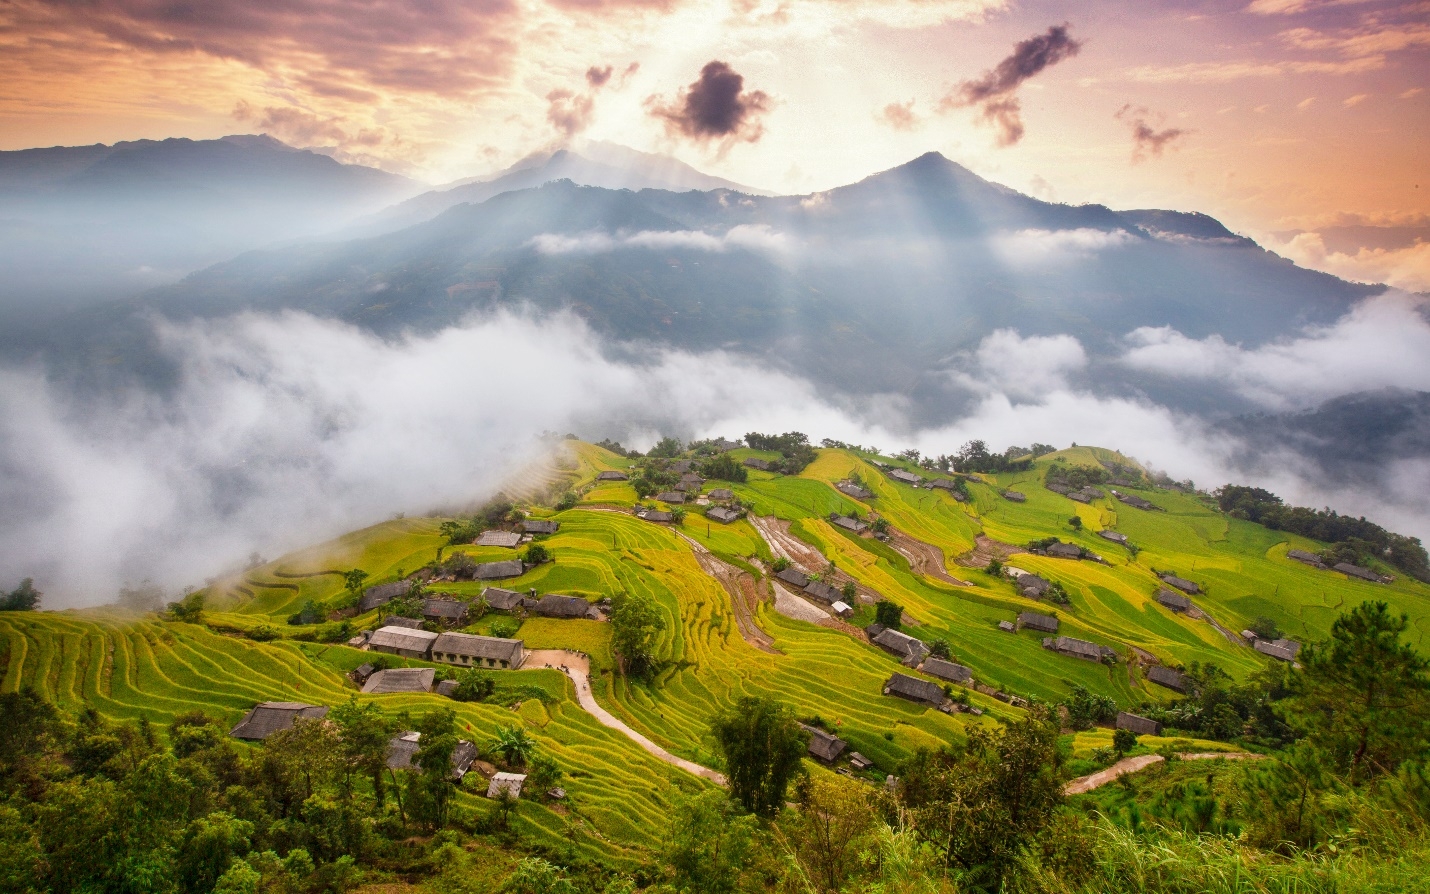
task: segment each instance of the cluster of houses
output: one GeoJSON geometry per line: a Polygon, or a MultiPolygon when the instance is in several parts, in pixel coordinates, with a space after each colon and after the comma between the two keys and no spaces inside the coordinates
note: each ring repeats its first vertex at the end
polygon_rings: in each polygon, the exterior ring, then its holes
{"type": "Polygon", "coordinates": [[[1287,557],[1320,570],[1333,570],[1341,573],[1350,578],[1377,583],[1391,583],[1395,578],[1379,574],[1360,566],[1346,562],[1339,562],[1329,566],[1325,563],[1319,555],[1298,549],[1292,549],[1287,551],[1287,557]]]}
{"type": "Polygon", "coordinates": [[[1081,639],[1057,634],[1060,623],[1056,617],[1036,612],[1026,611],[1018,614],[1015,622],[999,622],[999,628],[1007,632],[1015,632],[1021,628],[1051,635],[1043,638],[1041,644],[1043,648],[1067,656],[1100,663],[1116,659],[1117,654],[1113,649],[1081,639]]]}
{"type": "MultiPolygon", "coordinates": [[[[801,723],[801,728],[811,736],[807,750],[809,755],[827,766],[834,766],[848,749],[848,743],[827,731],[815,726],[801,723]]],[[[851,768],[857,771],[867,770],[873,766],[873,762],[855,750],[847,755],[851,768]]]]}
{"type": "Polygon", "coordinates": [[[1065,484],[1055,481],[1049,481],[1044,486],[1049,490],[1064,495],[1075,501],[1086,504],[1098,499],[1104,498],[1106,494],[1098,488],[1088,485],[1076,490],[1065,484]]]}
{"type": "Polygon", "coordinates": [[[1051,587],[1051,582],[1037,575],[1014,566],[1004,566],[1004,574],[1013,581],[1020,594],[1027,598],[1036,599],[1041,599],[1051,587]]]}
{"type": "Polygon", "coordinates": [[[853,607],[844,602],[842,591],[828,583],[813,578],[791,565],[776,573],[775,578],[792,588],[815,600],[828,606],[838,617],[847,618],[853,614],[853,607]]]}

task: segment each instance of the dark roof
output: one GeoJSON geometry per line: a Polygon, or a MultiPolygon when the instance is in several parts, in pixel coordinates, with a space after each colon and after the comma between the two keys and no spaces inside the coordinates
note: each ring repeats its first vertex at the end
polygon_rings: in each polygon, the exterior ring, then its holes
{"type": "Polygon", "coordinates": [[[931,481],[928,487],[942,489],[949,491],[956,491],[956,484],[952,479],[944,478],[939,478],[931,481]]]}
{"type": "Polygon", "coordinates": [[[1184,677],[1179,671],[1163,666],[1155,665],[1148,668],[1146,672],[1146,677],[1149,681],[1178,692],[1186,692],[1186,682],[1184,677]]]}
{"type": "Polygon", "coordinates": [[[1125,544],[1129,540],[1125,535],[1115,531],[1105,529],[1097,532],[1099,536],[1112,541],[1125,544]]]}
{"type": "Polygon", "coordinates": [[[521,593],[503,588],[493,587],[487,587],[482,592],[482,596],[490,608],[498,610],[509,611],[519,605],[523,597],[521,593]]]}
{"type": "Polygon", "coordinates": [[[842,481],[835,484],[836,489],[845,494],[856,499],[865,500],[873,498],[874,494],[870,491],[851,482],[846,481],[842,481]]]}
{"type": "Polygon", "coordinates": [[[430,692],[433,686],[435,672],[434,668],[392,668],[375,672],[361,690],[365,693],[380,694],[395,693],[430,692]]]}
{"type": "Polygon", "coordinates": [[[1348,576],[1377,583],[1382,582],[1382,578],[1377,574],[1369,570],[1350,563],[1341,562],[1334,565],[1334,570],[1338,571],[1348,576]]]}
{"type": "Polygon", "coordinates": [[[675,518],[672,512],[664,510],[656,510],[652,509],[644,512],[638,516],[645,520],[655,522],[670,522],[675,518]]]}
{"type": "Polygon", "coordinates": [[[1050,588],[1051,583],[1038,575],[1026,572],[1021,572],[1014,577],[1015,583],[1020,591],[1026,595],[1030,592],[1035,596],[1040,596],[1050,588]]]}
{"type": "Polygon", "coordinates": [[[862,521],[851,517],[838,515],[831,518],[831,523],[857,533],[868,529],[869,525],[862,521]]]}
{"type": "Polygon", "coordinates": [[[1064,558],[1080,559],[1083,551],[1081,547],[1068,543],[1059,542],[1048,545],[1044,551],[1048,556],[1064,558]]]}
{"type": "Polygon", "coordinates": [[[382,622],[385,627],[395,627],[419,630],[423,629],[423,620],[419,618],[412,618],[396,615],[390,615],[382,622]]]}
{"type": "Polygon", "coordinates": [[[502,579],[516,577],[524,573],[525,567],[520,559],[513,559],[496,562],[480,563],[475,566],[474,578],[480,580],[502,579]]]}
{"type": "Polygon", "coordinates": [[[813,598],[831,604],[841,599],[842,594],[840,590],[824,582],[811,580],[804,588],[804,593],[813,598]]]}
{"type": "Polygon", "coordinates": [[[888,471],[888,476],[904,483],[915,484],[924,480],[919,476],[900,468],[893,468],[888,471]]]}
{"type": "Polygon", "coordinates": [[[1018,626],[1045,632],[1056,632],[1059,625],[1058,618],[1034,612],[1021,612],[1017,618],[1018,626]]]}
{"type": "Polygon", "coordinates": [[[735,498],[732,490],[728,488],[715,488],[710,491],[708,495],[711,500],[727,501],[735,498]]]}
{"type": "Polygon", "coordinates": [[[769,461],[754,457],[750,457],[743,460],[743,465],[765,471],[771,470],[772,465],[769,461]]]}
{"type": "Polygon", "coordinates": [[[1093,498],[1090,495],[1083,491],[1075,491],[1065,494],[1072,500],[1082,503],[1090,503],[1093,498]]]}
{"type": "Polygon", "coordinates": [[[560,526],[560,522],[548,519],[530,520],[522,521],[522,525],[524,532],[532,534],[552,534],[556,533],[560,526]]]}
{"type": "Polygon", "coordinates": [[[1002,493],[1004,498],[1014,502],[1026,502],[1026,496],[1022,493],[1009,490],[1002,493]]]}
{"type": "Polygon", "coordinates": [[[328,713],[329,707],[292,702],[265,702],[257,705],[229,732],[232,737],[248,740],[262,740],[273,734],[291,728],[297,719],[320,719],[328,713]]]}
{"type": "Polygon", "coordinates": [[[1274,644],[1290,651],[1294,655],[1298,654],[1301,648],[1301,643],[1289,639],[1281,638],[1273,641],[1274,644]]]}
{"type": "Polygon", "coordinates": [[[1320,568],[1326,567],[1322,559],[1316,554],[1297,549],[1292,549],[1287,552],[1288,558],[1298,561],[1320,568]]]}
{"type": "Polygon", "coordinates": [[[536,601],[530,609],[532,613],[543,617],[562,618],[584,618],[588,616],[591,610],[591,604],[584,598],[569,595],[547,594],[536,601]]]}
{"type": "Polygon", "coordinates": [[[1014,623],[1005,620],[998,623],[999,629],[1007,632],[1011,632],[1016,630],[1014,623]]]}
{"type": "Polygon", "coordinates": [[[1171,609],[1178,611],[1185,611],[1190,608],[1192,604],[1190,600],[1183,594],[1174,592],[1165,588],[1160,588],[1157,593],[1155,598],[1161,604],[1171,609]]]}
{"type": "Polygon", "coordinates": [[[1059,636],[1054,639],[1044,641],[1044,646],[1060,653],[1093,661],[1101,661],[1104,655],[1112,651],[1091,642],[1067,636],[1059,636]]]}
{"type": "Polygon", "coordinates": [[[410,586],[409,582],[404,580],[369,587],[366,589],[359,603],[359,613],[365,613],[398,597],[406,594],[410,586]]]}
{"type": "Polygon", "coordinates": [[[437,639],[438,634],[426,631],[394,626],[386,626],[374,632],[368,641],[371,648],[388,648],[425,654],[430,651],[430,645],[437,639]]]}
{"type": "Polygon", "coordinates": [[[1295,660],[1295,652],[1284,646],[1278,645],[1276,641],[1258,640],[1252,644],[1254,649],[1261,653],[1280,660],[1289,662],[1295,660]]]}
{"type": "MultiPolygon", "coordinates": [[[[413,760],[420,747],[420,732],[408,731],[393,738],[389,743],[387,762],[387,768],[394,770],[405,770],[414,769],[413,760]]],[[[460,739],[451,757],[453,778],[460,779],[469,770],[477,755],[477,750],[473,743],[460,739]]]]}
{"type": "Polygon", "coordinates": [[[873,642],[902,659],[907,658],[919,659],[928,654],[927,646],[921,641],[900,631],[890,628],[886,628],[873,638],[873,642]]]}
{"type": "Polygon", "coordinates": [[[884,694],[897,696],[937,706],[942,705],[945,700],[945,696],[941,687],[931,682],[899,673],[894,673],[885,684],[883,690],[884,694]]]}
{"type": "Polygon", "coordinates": [[[835,736],[816,727],[800,724],[810,735],[808,751],[814,757],[826,763],[833,763],[847,747],[847,743],[835,736]]]}
{"type": "Polygon", "coordinates": [[[1138,735],[1144,735],[1161,736],[1162,723],[1144,717],[1126,712],[1119,712],[1116,719],[1116,728],[1129,730],[1138,735]]]}
{"type": "Polygon", "coordinates": [[[1196,594],[1201,592],[1200,586],[1196,583],[1186,579],[1170,574],[1162,575],[1162,580],[1169,585],[1190,594],[1196,594]]]}
{"type": "Polygon", "coordinates": [[[655,499],[669,504],[683,504],[687,498],[684,493],[677,491],[668,491],[656,494],[655,499]]]}
{"type": "Polygon", "coordinates": [[[739,514],[733,510],[723,507],[713,507],[705,513],[708,517],[725,524],[731,523],[739,518],[739,514]]]}
{"type": "Polygon", "coordinates": [[[925,673],[953,682],[962,684],[972,680],[972,671],[968,667],[942,659],[931,657],[924,660],[921,670],[925,673]]]}
{"type": "Polygon", "coordinates": [[[809,577],[791,565],[775,575],[777,579],[783,582],[802,590],[809,582],[809,577]]]}
{"type": "Polygon", "coordinates": [[[493,529],[480,532],[474,543],[479,546],[491,546],[511,548],[518,546],[521,540],[521,534],[513,531],[506,531],[493,529]]]}
{"type": "Polygon", "coordinates": [[[429,618],[439,618],[445,620],[457,621],[465,618],[468,612],[468,605],[464,602],[448,599],[427,598],[423,601],[422,610],[423,616],[429,618]]]}
{"type": "Polygon", "coordinates": [[[456,691],[459,687],[459,683],[456,680],[450,679],[438,682],[434,687],[434,692],[445,697],[453,697],[456,691]]]}
{"type": "Polygon", "coordinates": [[[628,475],[624,472],[613,470],[603,470],[596,475],[596,480],[602,480],[623,481],[628,480],[628,475]]]}
{"type": "Polygon", "coordinates": [[[369,663],[365,663],[354,669],[351,673],[354,679],[359,683],[363,682],[374,672],[375,668],[373,664],[369,663]]]}
{"type": "Polygon", "coordinates": [[[1158,507],[1146,500],[1138,496],[1130,494],[1125,494],[1113,489],[1112,494],[1120,501],[1135,508],[1147,510],[1157,509],[1158,507]]]}
{"type": "Polygon", "coordinates": [[[523,647],[523,640],[482,636],[458,633],[442,633],[434,643],[432,649],[434,657],[441,655],[452,655],[489,660],[503,661],[514,667],[521,662],[523,647]]]}
{"type": "Polygon", "coordinates": [[[690,471],[693,465],[693,460],[687,459],[682,459],[671,463],[669,467],[671,472],[682,475],[690,471]]]}

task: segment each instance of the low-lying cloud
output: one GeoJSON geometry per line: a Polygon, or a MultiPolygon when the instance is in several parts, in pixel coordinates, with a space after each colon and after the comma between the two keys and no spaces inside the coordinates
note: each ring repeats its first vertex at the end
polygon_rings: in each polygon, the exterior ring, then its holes
{"type": "Polygon", "coordinates": [[[619,232],[614,234],[598,231],[575,235],[541,234],[533,238],[530,243],[538,252],[549,255],[605,253],[622,249],[684,249],[719,253],[735,249],[744,249],[774,255],[786,254],[791,248],[789,237],[762,225],[739,225],[719,235],[695,230],[619,232]]]}
{"type": "Polygon", "coordinates": [[[996,253],[1010,263],[1037,264],[1081,260],[1102,251],[1128,245],[1136,241],[1138,237],[1128,231],[1120,230],[1107,231],[1090,228],[1079,228],[1068,230],[1028,229],[997,234],[991,239],[991,246],[996,253]]]}

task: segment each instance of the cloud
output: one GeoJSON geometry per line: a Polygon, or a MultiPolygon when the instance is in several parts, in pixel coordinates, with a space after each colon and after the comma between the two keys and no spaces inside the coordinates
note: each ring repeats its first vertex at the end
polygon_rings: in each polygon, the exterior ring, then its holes
{"type": "Polygon", "coordinates": [[[791,247],[788,238],[765,225],[739,225],[720,235],[688,230],[674,231],[645,231],[611,234],[598,231],[572,236],[557,234],[539,234],[528,243],[542,254],[594,254],[626,249],[683,249],[721,253],[733,249],[744,249],[769,254],[785,254],[791,247]]]}
{"type": "Polygon", "coordinates": [[[1224,62],[1195,62],[1172,66],[1140,66],[1124,72],[1127,79],[1144,83],[1188,83],[1197,84],[1222,83],[1251,78],[1278,78],[1288,75],[1355,75],[1383,69],[1387,63],[1382,55],[1338,61],[1307,61],[1285,60],[1273,62],[1240,61],[1224,62]]]}
{"type": "Polygon", "coordinates": [[[1418,95],[1423,92],[1423,88],[1415,87],[1404,91],[1397,96],[1401,99],[1410,99],[1418,95]]]}
{"type": "Polygon", "coordinates": [[[1412,292],[1430,291],[1430,242],[1418,241],[1408,245],[1391,247],[1360,247],[1354,252],[1335,250],[1327,247],[1324,236],[1316,232],[1303,232],[1284,240],[1266,238],[1267,247],[1303,266],[1325,272],[1351,281],[1367,283],[1382,283],[1412,292]]]}
{"type": "Polygon", "coordinates": [[[1139,238],[1124,230],[1107,231],[1088,228],[1070,230],[1054,230],[1028,229],[996,234],[991,241],[992,250],[1010,264],[1041,264],[1072,261],[1084,259],[1098,252],[1130,244],[1139,238]]]}
{"type": "Polygon", "coordinates": [[[1131,130],[1133,139],[1132,162],[1136,164],[1148,157],[1161,157],[1164,149],[1187,135],[1191,132],[1180,128],[1166,128],[1159,130],[1149,124],[1147,120],[1151,113],[1144,107],[1134,107],[1130,104],[1125,104],[1114,116],[1119,120],[1123,120],[1131,130]]]}
{"type": "Polygon", "coordinates": [[[1350,96],[1342,101],[1342,106],[1349,108],[1358,105],[1369,97],[1369,94],[1362,93],[1350,96]]]}
{"type": "Polygon", "coordinates": [[[548,103],[547,120],[556,130],[568,137],[573,136],[585,130],[590,124],[594,106],[593,96],[589,94],[577,94],[565,89],[556,89],[548,93],[546,97],[548,103]]]}
{"type": "Polygon", "coordinates": [[[904,103],[893,102],[885,106],[876,117],[876,119],[893,129],[899,131],[912,131],[919,125],[920,119],[913,110],[914,101],[910,100],[904,103]]]}
{"type": "Polygon", "coordinates": [[[1141,327],[1128,335],[1120,363],[1130,368],[1171,378],[1216,382],[1265,408],[1279,411],[1308,409],[1334,396],[1395,386],[1430,392],[1430,302],[1404,293],[1391,291],[1358,304],[1333,325],[1308,327],[1301,335],[1250,348],[1228,342],[1218,334],[1195,340],[1170,327],[1141,327]]]}
{"type": "Polygon", "coordinates": [[[972,355],[972,371],[955,371],[954,380],[976,392],[1005,395],[1014,401],[1036,399],[1051,391],[1068,389],[1068,376],[1086,368],[1088,360],[1085,350],[1075,336],[1065,335],[1024,337],[1014,329],[999,329],[984,337],[972,355]]]}
{"type": "Polygon", "coordinates": [[[998,144],[1005,147],[1019,141],[1024,133],[1016,91],[1025,82],[1045,69],[1077,54],[1083,45],[1069,36],[1067,23],[1050,27],[1045,33],[1020,41],[1009,56],[979,78],[963,82],[940,102],[940,110],[975,106],[981,108],[981,120],[994,125],[998,132],[998,144]]]}
{"type": "Polygon", "coordinates": [[[683,137],[698,143],[720,142],[726,147],[735,142],[757,142],[763,134],[762,116],[770,110],[771,98],[762,91],[745,92],[744,78],[725,62],[711,61],[704,66],[697,80],[679,92],[675,100],[668,102],[656,94],[648,98],[646,104],[649,113],[662,121],[670,135],[683,137]]]}

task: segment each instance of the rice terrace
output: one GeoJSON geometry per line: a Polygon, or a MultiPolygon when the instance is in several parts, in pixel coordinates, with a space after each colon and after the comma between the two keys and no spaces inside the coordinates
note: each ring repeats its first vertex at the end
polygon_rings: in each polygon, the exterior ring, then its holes
{"type": "MultiPolygon", "coordinates": [[[[752,433],[742,441],[661,442],[646,455],[569,438],[554,441],[502,495],[460,518],[398,518],[243,569],[169,603],[140,586],[106,609],[0,612],[10,804],[0,809],[6,890],[168,890],[575,891],[1424,890],[1427,869],[1426,644],[1430,591],[1420,544],[1359,522],[1354,536],[1307,537],[1338,522],[1249,487],[1200,492],[1099,447],[1032,448],[991,455],[976,441],[954,456],[882,455],[855,445],[752,433]],[[1377,695],[1325,663],[1358,636],[1385,652],[1377,695]],[[127,803],[180,794],[208,806],[187,820],[150,805],[142,822],[127,803]],[[96,869],[64,843],[72,820],[81,839],[122,861],[96,869]],[[144,863],[178,873],[154,888],[124,887],[144,863]],[[97,791],[75,818],[56,806],[97,791]],[[50,788],[33,806],[16,791],[50,788]]],[[[6,597],[9,609],[34,608],[28,583],[6,597]]]]}

